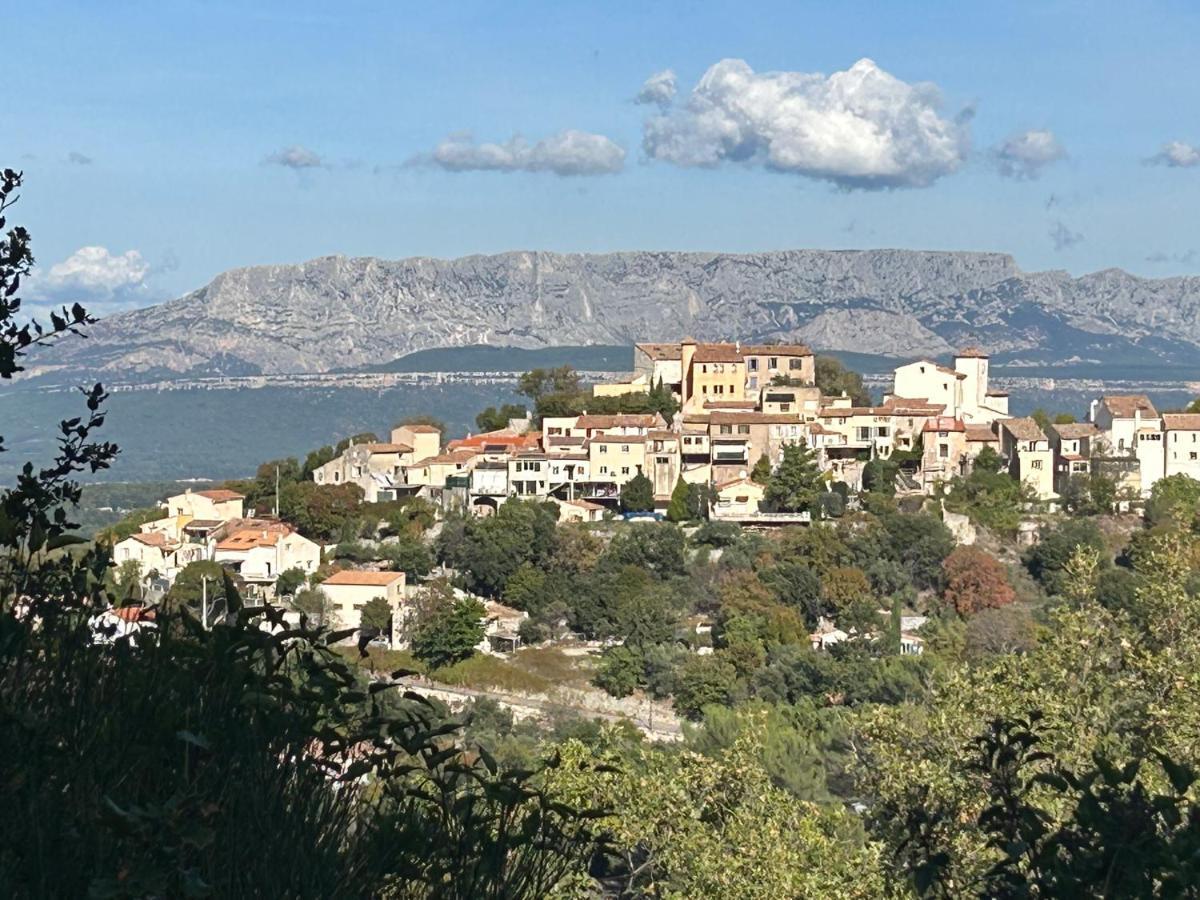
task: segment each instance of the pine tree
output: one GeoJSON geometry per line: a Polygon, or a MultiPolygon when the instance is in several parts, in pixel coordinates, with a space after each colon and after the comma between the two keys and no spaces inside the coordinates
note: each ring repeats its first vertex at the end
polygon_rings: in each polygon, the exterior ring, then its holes
{"type": "Polygon", "coordinates": [[[819,497],[825,488],[822,476],[813,455],[807,446],[800,444],[784,445],[782,460],[766,486],[765,499],[771,509],[787,512],[804,512],[816,513],[819,509],[819,497]]]}
{"type": "Polygon", "coordinates": [[[682,522],[693,518],[690,500],[691,496],[690,486],[680,477],[674,487],[666,514],[668,520],[674,522],[682,522]]]}
{"type": "Polygon", "coordinates": [[[752,481],[761,485],[765,485],[769,483],[772,472],[772,468],[769,456],[764,453],[757,461],[752,469],[750,476],[752,481]]]}
{"type": "Polygon", "coordinates": [[[648,477],[640,472],[622,486],[620,496],[620,504],[623,512],[641,512],[652,511],[654,507],[653,487],[648,477]]]}

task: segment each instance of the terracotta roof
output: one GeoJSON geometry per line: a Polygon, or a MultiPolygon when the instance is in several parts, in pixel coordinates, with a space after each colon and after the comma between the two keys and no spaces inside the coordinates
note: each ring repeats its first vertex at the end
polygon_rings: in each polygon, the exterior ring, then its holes
{"type": "Polygon", "coordinates": [[[940,432],[944,431],[965,432],[965,426],[962,420],[954,417],[940,416],[936,416],[927,420],[922,431],[929,432],[940,432]]]}
{"type": "Polygon", "coordinates": [[[541,441],[541,432],[517,433],[508,429],[496,430],[450,441],[447,448],[449,452],[469,448],[478,448],[490,445],[510,447],[519,446],[535,447],[541,441]]]}
{"type": "Polygon", "coordinates": [[[235,531],[217,543],[216,550],[236,551],[247,550],[257,547],[275,546],[281,537],[285,537],[293,531],[290,527],[281,523],[277,523],[261,527],[244,528],[235,531]]]}
{"type": "Polygon", "coordinates": [[[165,535],[159,532],[138,532],[131,535],[132,538],[148,546],[163,548],[165,547],[174,546],[174,542],[170,541],[165,535]]]}
{"type": "Polygon", "coordinates": [[[1111,395],[1102,397],[1101,402],[1109,411],[1114,418],[1134,418],[1135,412],[1140,412],[1142,416],[1154,418],[1158,417],[1158,413],[1149,398],[1143,394],[1135,395],[1111,395]]]}
{"type": "Polygon", "coordinates": [[[1165,430],[1196,430],[1200,431],[1200,414],[1187,413],[1181,414],[1165,414],[1162,416],[1164,424],[1165,430]]]}
{"type": "Polygon", "coordinates": [[[989,389],[984,396],[995,397],[1008,397],[1010,392],[1006,390],[994,389],[989,389]]]}
{"type": "Polygon", "coordinates": [[[602,510],[606,508],[599,504],[580,499],[572,499],[570,500],[560,501],[560,503],[573,506],[587,510],[602,510]]]}
{"type": "Polygon", "coordinates": [[[333,573],[320,584],[327,585],[378,586],[389,586],[399,579],[404,578],[404,572],[398,571],[389,571],[383,572],[375,571],[344,570],[333,573]]]}
{"type": "Polygon", "coordinates": [[[602,444],[606,445],[635,444],[644,443],[647,439],[646,435],[634,434],[598,434],[589,439],[586,446],[593,444],[602,444]]]}
{"type": "Polygon", "coordinates": [[[733,424],[800,424],[802,420],[798,415],[777,413],[765,413],[753,411],[739,412],[714,411],[710,416],[710,425],[733,424]]]}
{"type": "Polygon", "coordinates": [[[747,399],[743,400],[706,400],[703,406],[707,409],[754,409],[757,405],[756,401],[752,399],[747,399]]]}
{"type": "Polygon", "coordinates": [[[1030,417],[1017,417],[998,420],[999,424],[1007,429],[1016,439],[1034,441],[1045,440],[1045,436],[1035,420],[1030,417]]]}
{"type": "Polygon", "coordinates": [[[887,416],[895,414],[895,410],[882,407],[829,407],[818,410],[817,415],[823,418],[839,418],[868,415],[875,416],[887,416]]]}
{"type": "Polygon", "coordinates": [[[434,426],[422,424],[415,424],[411,425],[397,425],[395,430],[404,429],[414,433],[435,433],[440,434],[440,430],[434,426]]]}
{"type": "Polygon", "coordinates": [[[883,401],[882,407],[889,409],[901,408],[908,409],[916,409],[927,408],[934,411],[945,409],[945,404],[938,403],[922,398],[908,398],[894,395],[890,395],[883,401]]]}
{"type": "Polygon", "coordinates": [[[724,343],[706,343],[697,345],[693,358],[693,362],[704,363],[742,363],[742,355],[734,344],[724,343]]]}
{"type": "Polygon", "coordinates": [[[244,495],[231,490],[223,489],[208,490],[196,491],[195,494],[206,498],[215,502],[221,502],[234,500],[245,499],[244,495]]]}
{"type": "Polygon", "coordinates": [[[1067,439],[1069,440],[1090,437],[1099,435],[1099,429],[1092,423],[1063,423],[1065,424],[1051,424],[1050,429],[1055,432],[1060,439],[1067,439]]]}
{"type": "Polygon", "coordinates": [[[681,360],[681,345],[678,343],[636,343],[635,348],[643,352],[655,360],[681,360]]]}
{"type": "Polygon", "coordinates": [[[656,413],[641,414],[581,415],[578,419],[574,427],[587,430],[623,427],[633,427],[650,428],[661,424],[661,417],[656,413]]]}
{"type": "Polygon", "coordinates": [[[581,436],[547,435],[544,442],[549,446],[559,446],[563,445],[570,446],[577,446],[582,444],[585,439],[581,436]]]}
{"type": "Polygon", "coordinates": [[[982,349],[976,346],[971,346],[960,350],[955,354],[955,358],[988,358],[988,353],[982,349]]]}
{"type": "Polygon", "coordinates": [[[206,530],[216,528],[224,524],[223,520],[192,519],[184,526],[184,530],[206,530]]]}
{"type": "Polygon", "coordinates": [[[976,441],[991,442],[998,441],[998,437],[993,431],[990,426],[981,424],[966,424],[965,429],[966,439],[969,441],[976,441]]]}
{"type": "Polygon", "coordinates": [[[801,344],[761,344],[759,345],[743,345],[741,349],[743,355],[797,357],[810,356],[814,353],[808,346],[801,344]]]}
{"type": "Polygon", "coordinates": [[[395,443],[380,443],[371,443],[359,445],[364,448],[370,453],[374,454],[395,453],[409,453],[414,450],[410,445],[395,443]]]}
{"type": "Polygon", "coordinates": [[[126,622],[150,621],[154,621],[156,617],[156,612],[154,609],[136,605],[128,605],[130,606],[117,607],[107,610],[110,614],[126,622]]]}

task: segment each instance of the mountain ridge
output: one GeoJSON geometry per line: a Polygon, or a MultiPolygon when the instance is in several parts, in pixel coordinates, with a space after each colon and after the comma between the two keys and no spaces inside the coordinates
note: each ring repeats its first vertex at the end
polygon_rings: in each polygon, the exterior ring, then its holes
{"type": "Polygon", "coordinates": [[[452,259],[325,256],[301,263],[251,266],[220,273],[207,285],[164,304],[110,316],[90,329],[88,341],[63,342],[33,357],[29,375],[86,372],[107,377],[320,372],[379,364],[424,349],[477,345],[531,348],[678,339],[802,340],[817,348],[898,356],[940,355],[966,344],[980,344],[1004,361],[1040,364],[1068,361],[1154,360],[1165,365],[1200,365],[1200,276],[1146,279],[1113,267],[1076,277],[1060,270],[1025,273],[1009,253],[983,251],[835,250],[785,250],[754,253],[636,251],[590,254],[517,251],[452,259]]]}

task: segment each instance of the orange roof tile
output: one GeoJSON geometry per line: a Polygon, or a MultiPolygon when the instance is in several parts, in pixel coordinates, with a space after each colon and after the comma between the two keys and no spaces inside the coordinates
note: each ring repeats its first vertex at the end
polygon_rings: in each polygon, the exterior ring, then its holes
{"type": "Polygon", "coordinates": [[[333,573],[320,584],[359,586],[388,586],[405,576],[405,572],[393,571],[380,572],[376,571],[344,570],[333,573]]]}

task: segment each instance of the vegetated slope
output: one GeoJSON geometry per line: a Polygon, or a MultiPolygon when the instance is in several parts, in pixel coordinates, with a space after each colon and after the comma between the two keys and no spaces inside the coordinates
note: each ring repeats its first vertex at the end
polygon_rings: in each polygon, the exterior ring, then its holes
{"type": "Polygon", "coordinates": [[[1023,273],[1008,254],[887,250],[843,251],[798,250],[747,254],[638,252],[591,255],[520,252],[446,260],[324,257],[301,264],[251,267],[223,273],[204,288],[159,306],[112,316],[91,330],[90,340],[66,342],[34,357],[31,373],[81,371],[147,377],[180,375],[318,372],[383,364],[418,350],[483,344],[527,348],[584,344],[627,345],[637,340],[704,339],[803,340],[820,349],[898,356],[945,353],[965,343],[981,343],[1002,362],[1134,361],[1193,366],[1200,362],[1200,276],[1147,280],[1113,269],[1075,278],[1064,272],[1023,273]]]}

